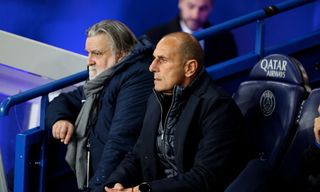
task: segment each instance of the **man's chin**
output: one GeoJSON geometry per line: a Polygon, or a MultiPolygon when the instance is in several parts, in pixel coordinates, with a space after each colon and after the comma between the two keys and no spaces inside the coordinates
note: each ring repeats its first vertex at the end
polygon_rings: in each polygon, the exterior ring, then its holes
{"type": "Polygon", "coordinates": [[[193,30],[191,31],[196,31],[200,29],[201,27],[198,23],[194,23],[194,22],[191,23],[190,21],[187,25],[189,29],[193,30]]]}
{"type": "Polygon", "coordinates": [[[200,27],[195,27],[190,29],[193,31],[197,31],[201,29],[200,27]]]}
{"type": "Polygon", "coordinates": [[[97,75],[96,71],[89,71],[89,80],[93,80],[97,75]]]}

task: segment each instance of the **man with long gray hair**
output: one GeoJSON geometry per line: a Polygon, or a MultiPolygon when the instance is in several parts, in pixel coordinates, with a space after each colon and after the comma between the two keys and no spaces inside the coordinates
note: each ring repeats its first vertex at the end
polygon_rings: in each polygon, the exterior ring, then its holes
{"type": "Polygon", "coordinates": [[[147,70],[152,60],[153,45],[145,38],[137,39],[127,26],[118,21],[112,20],[104,20],[88,28],[85,48],[88,53],[87,66],[89,73],[89,78],[84,85],[69,93],[63,93],[50,102],[47,110],[46,119],[46,125],[52,128],[53,137],[68,145],[66,160],[75,173],[77,180],[78,188],[90,191],[102,191],[102,187],[105,181],[123,158],[127,152],[131,150],[138,138],[145,111],[145,106],[148,96],[151,92],[153,84],[153,79],[151,73],[147,70]]]}

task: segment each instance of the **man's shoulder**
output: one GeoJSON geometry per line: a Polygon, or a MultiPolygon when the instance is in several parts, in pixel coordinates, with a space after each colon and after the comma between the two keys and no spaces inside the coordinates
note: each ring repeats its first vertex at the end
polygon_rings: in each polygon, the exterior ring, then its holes
{"type": "Polygon", "coordinates": [[[145,59],[147,60],[139,60],[131,61],[127,63],[122,68],[115,76],[116,76],[121,79],[124,78],[126,79],[128,78],[143,79],[152,77],[149,74],[149,60],[145,59]]]}
{"type": "Polygon", "coordinates": [[[154,27],[146,31],[145,34],[150,37],[150,39],[154,42],[152,43],[157,43],[163,36],[172,32],[180,31],[181,29],[179,23],[179,19],[177,18],[175,18],[167,22],[154,27]]]}
{"type": "Polygon", "coordinates": [[[195,95],[204,99],[213,102],[211,101],[219,100],[223,98],[228,100],[232,98],[229,93],[226,92],[223,87],[221,87],[215,84],[215,83],[209,76],[205,71],[198,80],[198,85],[194,92],[195,95]]]}
{"type": "Polygon", "coordinates": [[[171,20],[156,26],[150,29],[146,32],[147,34],[153,32],[160,32],[158,31],[170,32],[179,31],[180,29],[179,21],[175,19],[171,20]]]}
{"type": "Polygon", "coordinates": [[[124,59],[120,64],[119,68],[121,73],[130,73],[138,71],[149,71],[149,66],[152,61],[153,57],[152,55],[153,49],[153,45],[149,41],[150,45],[143,47],[141,44],[124,58],[124,59]]]}
{"type": "MultiPolygon", "coordinates": [[[[209,36],[205,39],[208,41],[224,41],[230,39],[234,40],[233,39],[233,35],[231,31],[225,31],[217,33],[214,35],[209,36]]],[[[214,24],[213,24],[208,21],[204,25],[204,29],[211,28],[209,27],[213,27],[216,25],[214,24]]]]}

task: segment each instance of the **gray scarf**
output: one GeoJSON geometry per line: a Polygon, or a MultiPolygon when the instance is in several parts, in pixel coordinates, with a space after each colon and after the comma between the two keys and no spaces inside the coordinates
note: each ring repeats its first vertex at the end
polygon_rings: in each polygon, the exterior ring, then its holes
{"type": "Polygon", "coordinates": [[[0,151],[0,191],[3,192],[7,192],[7,186],[5,177],[4,170],[2,162],[2,158],[1,149],[0,151]]]}
{"type": "Polygon", "coordinates": [[[88,186],[88,182],[87,167],[88,160],[87,149],[87,134],[89,129],[92,128],[93,119],[95,119],[97,114],[97,104],[99,101],[100,92],[104,87],[104,82],[113,75],[114,72],[118,65],[116,65],[103,72],[97,76],[92,80],[86,82],[83,87],[84,94],[86,99],[75,122],[75,132],[71,141],[68,145],[67,151],[65,159],[75,173],[76,175],[78,188],[82,189],[86,186],[88,186]]]}

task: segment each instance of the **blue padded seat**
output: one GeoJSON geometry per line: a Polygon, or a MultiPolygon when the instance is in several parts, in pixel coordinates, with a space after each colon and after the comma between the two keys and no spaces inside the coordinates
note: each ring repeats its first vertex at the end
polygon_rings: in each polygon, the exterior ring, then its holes
{"type": "Polygon", "coordinates": [[[249,136],[249,149],[252,153],[252,158],[241,173],[231,184],[226,190],[226,192],[251,192],[274,191],[274,175],[281,159],[289,143],[295,132],[297,118],[304,99],[308,96],[310,89],[307,76],[303,67],[296,59],[284,55],[274,54],[265,57],[258,62],[252,69],[250,73],[250,80],[240,84],[237,92],[232,96],[240,108],[245,118],[249,136]]]}
{"type": "Polygon", "coordinates": [[[226,192],[265,192],[274,191],[273,188],[273,170],[268,162],[265,161],[260,159],[254,159],[250,161],[249,162],[244,169],[240,174],[228,187],[225,191],[226,192]]]}
{"type": "Polygon", "coordinates": [[[300,184],[300,173],[301,159],[302,161],[304,151],[315,141],[313,130],[314,122],[314,118],[319,116],[318,107],[320,104],[320,88],[311,91],[310,95],[308,97],[305,101],[302,108],[300,116],[298,120],[297,129],[294,136],[284,157],[281,163],[279,168],[279,172],[281,180],[280,183],[287,184],[286,189],[290,186],[296,188],[300,184]]]}
{"type": "Polygon", "coordinates": [[[248,130],[250,147],[251,147],[253,158],[263,159],[273,166],[278,163],[290,136],[294,132],[293,128],[301,103],[307,96],[310,90],[308,79],[303,67],[300,62],[293,58],[288,56],[277,54],[272,54],[261,59],[252,69],[249,76],[251,79],[240,84],[238,89],[233,97],[240,108],[245,117],[248,130]]]}

